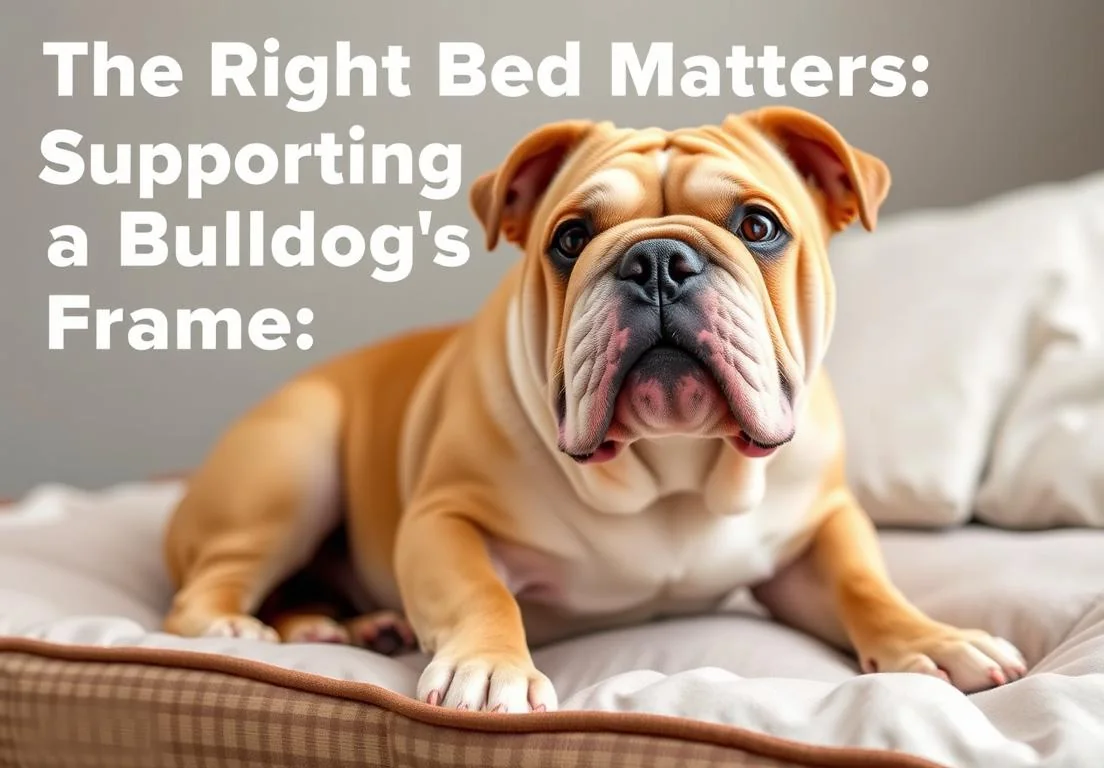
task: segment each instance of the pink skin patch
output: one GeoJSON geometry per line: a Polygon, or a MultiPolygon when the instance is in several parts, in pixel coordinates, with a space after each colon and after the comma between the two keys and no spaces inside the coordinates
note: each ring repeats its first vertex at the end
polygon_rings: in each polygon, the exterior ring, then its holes
{"type": "MultiPolygon", "coordinates": [[[[604,364],[599,383],[593,395],[594,402],[604,409],[609,401],[610,391],[613,385],[614,379],[621,365],[623,355],[629,340],[630,328],[618,328],[619,320],[616,312],[611,312],[608,317],[607,323],[611,328],[609,339],[604,355],[604,364]]],[[[592,418],[591,424],[595,425],[601,422],[592,418]]]]}
{"type": "Polygon", "coordinates": [[[740,453],[751,458],[759,458],[769,456],[777,450],[777,446],[763,446],[753,442],[749,436],[742,430],[737,436],[730,439],[733,445],[740,453]]]}
{"type": "Polygon", "coordinates": [[[697,340],[708,357],[716,374],[721,378],[722,385],[732,392],[748,388],[758,389],[761,383],[756,375],[759,363],[753,335],[730,308],[722,307],[716,291],[707,291],[702,297],[702,313],[708,325],[697,333],[697,340]]]}
{"type": "Polygon", "coordinates": [[[719,388],[708,373],[680,353],[671,353],[669,357],[681,358],[681,366],[686,372],[673,376],[666,372],[651,372],[655,367],[645,360],[641,370],[635,369],[629,374],[616,401],[614,422],[622,431],[649,434],[668,434],[678,432],[696,433],[708,430],[727,414],[728,406],[719,388]]]}
{"type": "Polygon", "coordinates": [[[613,440],[604,440],[594,452],[587,456],[578,458],[579,463],[588,464],[594,464],[603,463],[612,460],[619,453],[623,443],[613,440]]]}
{"type": "Polygon", "coordinates": [[[769,456],[777,445],[791,438],[793,430],[792,412],[782,393],[773,352],[765,328],[756,328],[759,324],[744,308],[730,302],[722,302],[716,291],[703,292],[701,303],[706,326],[698,332],[697,340],[723,390],[728,394],[731,408],[742,428],[732,439],[733,446],[750,457],[769,456]]]}
{"type": "MultiPolygon", "coordinates": [[[[607,339],[604,349],[598,353],[594,368],[591,372],[591,379],[598,375],[598,381],[590,396],[590,401],[593,405],[583,424],[576,424],[574,433],[587,432],[572,444],[600,444],[593,452],[577,459],[582,463],[600,463],[614,458],[620,449],[620,445],[611,440],[599,440],[598,434],[606,420],[606,409],[610,400],[611,391],[622,365],[622,359],[629,342],[631,329],[620,327],[619,312],[612,308],[605,316],[601,335],[607,339]]],[[[561,422],[559,430],[559,440],[561,447],[568,445],[566,420],[561,422]]]]}

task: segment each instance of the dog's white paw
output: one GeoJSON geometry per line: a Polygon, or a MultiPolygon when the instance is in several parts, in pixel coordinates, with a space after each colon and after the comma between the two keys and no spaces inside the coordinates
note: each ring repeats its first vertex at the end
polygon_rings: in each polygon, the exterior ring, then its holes
{"type": "Polygon", "coordinates": [[[270,642],[280,642],[280,638],[276,630],[251,616],[242,615],[220,617],[209,622],[200,634],[207,637],[231,637],[258,640],[270,642]]]}
{"type": "Polygon", "coordinates": [[[556,693],[549,679],[535,668],[528,658],[477,656],[462,658],[448,658],[439,653],[426,668],[419,681],[416,694],[420,701],[449,708],[514,713],[554,711],[558,705],[556,693]]]}
{"type": "Polygon", "coordinates": [[[866,672],[909,672],[931,675],[946,680],[965,693],[974,693],[1021,679],[1027,672],[1026,662],[1020,651],[1008,641],[979,630],[963,630],[936,624],[926,633],[910,639],[890,639],[874,648],[866,648],[860,656],[862,669],[866,672]]]}

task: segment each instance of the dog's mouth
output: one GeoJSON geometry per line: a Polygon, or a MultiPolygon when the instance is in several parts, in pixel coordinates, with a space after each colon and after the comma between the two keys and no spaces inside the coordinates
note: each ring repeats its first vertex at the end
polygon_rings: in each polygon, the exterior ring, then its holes
{"type": "MultiPolygon", "coordinates": [[[[595,465],[615,458],[624,446],[636,439],[647,436],[684,435],[725,438],[739,452],[748,458],[762,458],[770,455],[792,438],[792,430],[781,438],[762,434],[748,405],[750,397],[762,396],[733,383],[740,378],[722,370],[716,358],[703,355],[704,349],[690,349],[663,336],[628,359],[622,359],[601,399],[594,403],[586,450],[573,450],[565,441],[566,398],[562,392],[559,401],[560,444],[563,451],[578,463],[595,465]]],[[[788,400],[789,388],[782,384],[782,393],[788,400]]]]}

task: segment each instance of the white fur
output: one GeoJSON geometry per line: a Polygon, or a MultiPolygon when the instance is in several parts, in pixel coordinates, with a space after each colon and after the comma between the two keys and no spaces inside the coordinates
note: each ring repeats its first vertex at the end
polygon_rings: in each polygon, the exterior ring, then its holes
{"type": "Polygon", "coordinates": [[[661,179],[665,178],[667,171],[670,159],[671,150],[661,150],[656,152],[655,157],[659,173],[661,179]]]}

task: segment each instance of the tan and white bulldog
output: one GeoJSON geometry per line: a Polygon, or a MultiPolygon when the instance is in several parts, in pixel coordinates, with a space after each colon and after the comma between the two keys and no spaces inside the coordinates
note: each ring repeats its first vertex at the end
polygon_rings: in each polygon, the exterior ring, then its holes
{"type": "Polygon", "coordinates": [[[433,656],[417,687],[420,700],[453,708],[515,712],[556,708],[556,692],[531,660],[530,646],[588,630],[709,609],[746,585],[777,619],[855,652],[864,671],[908,671],[941,676],[966,692],[1001,684],[1026,673],[1021,653],[1001,638],[936,622],[911,605],[888,580],[873,527],[846,486],[841,418],[821,363],[832,331],[835,293],[826,247],[831,236],[857,219],[871,230],[891,180],[883,162],[851,146],[825,121],[795,108],[766,108],[727,118],[721,125],[670,131],[574,121],[546,125],[522,139],[499,167],[474,181],[470,199],[492,250],[501,236],[524,252],[479,313],[464,325],[414,333],[353,352],[294,379],[234,424],[195,475],[168,528],[166,558],[179,589],[165,627],[183,635],[231,635],[289,641],[414,642],[433,656]]]}

